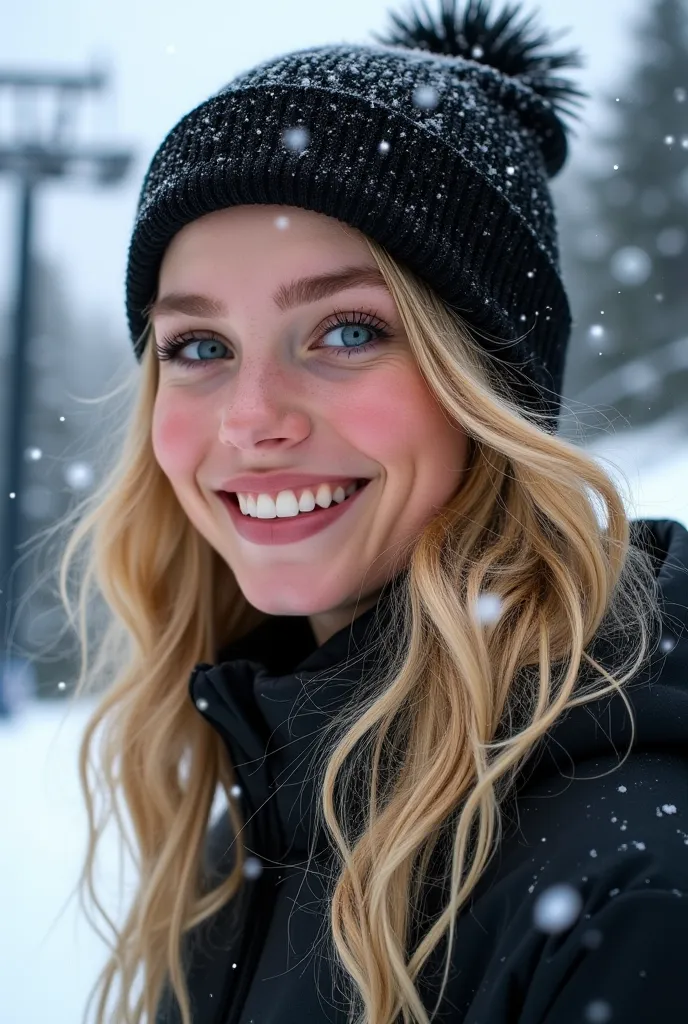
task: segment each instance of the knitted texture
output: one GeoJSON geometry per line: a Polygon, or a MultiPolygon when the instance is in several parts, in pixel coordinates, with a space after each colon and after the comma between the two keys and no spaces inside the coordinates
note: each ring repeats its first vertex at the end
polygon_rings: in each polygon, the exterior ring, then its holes
{"type": "Polygon", "coordinates": [[[137,360],[142,358],[147,324],[145,309],[156,295],[158,272],[167,245],[183,226],[212,211],[240,204],[286,204],[330,215],[364,232],[417,274],[476,330],[476,339],[508,368],[511,387],[521,404],[557,416],[571,316],[560,274],[556,220],[547,180],[560,171],[567,157],[567,134],[552,101],[534,90],[526,77],[512,76],[477,60],[394,45],[336,45],[306,49],[270,60],[244,73],[181,119],[158,148],[144,179],[129,251],[126,284],[126,314],[137,360]]]}

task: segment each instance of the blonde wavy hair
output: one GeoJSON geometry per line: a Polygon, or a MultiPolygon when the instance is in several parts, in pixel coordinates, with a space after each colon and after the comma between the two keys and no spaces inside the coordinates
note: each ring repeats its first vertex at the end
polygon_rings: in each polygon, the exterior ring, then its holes
{"type": "MultiPolygon", "coordinates": [[[[618,691],[634,719],[623,689],[652,652],[659,616],[657,585],[649,558],[633,543],[621,496],[606,472],[579,448],[553,434],[509,398],[497,366],[455,311],[376,243],[366,239],[394,300],[419,369],[439,404],[470,438],[469,470],[458,492],[403,553],[406,583],[394,600],[393,634],[378,637],[387,657],[373,696],[345,709],[324,733],[317,810],[336,855],[326,919],[335,970],[348,985],[350,1016],[358,1024],[429,1023],[414,980],[447,931],[450,935],[439,1005],[450,968],[456,918],[485,870],[502,838],[501,810],[518,772],[566,709],[618,691]],[[447,844],[445,883],[449,901],[415,949],[409,949],[411,929],[418,924],[423,880],[440,841],[447,844]],[[363,769],[368,804],[359,833],[347,823],[347,795],[356,792],[363,769]],[[609,637],[616,658],[612,675],[594,655],[594,639],[609,637]],[[477,599],[487,592],[502,603],[498,620],[485,623],[477,599]],[[394,773],[379,771],[384,750],[394,751],[394,773]]],[[[88,894],[112,932],[111,953],[91,992],[85,1014],[98,992],[97,1024],[103,1024],[116,979],[120,985],[112,1021],[123,1024],[152,1020],[165,987],[174,989],[184,1024],[193,1024],[181,953],[185,935],[235,897],[245,881],[242,808],[230,791],[238,780],[221,737],[193,707],[188,694],[189,675],[197,662],[215,663],[219,649],[268,618],[246,602],[231,570],[191,524],[154,456],[150,433],[159,366],[150,340],[132,379],[135,399],[100,488],[68,515],[75,520],[59,568],[59,594],[80,642],[81,668],[74,696],[99,694],[79,750],[79,773],[88,816],[88,849],[78,884],[83,907],[98,932],[83,899],[88,894]],[[112,921],[95,894],[93,871],[97,844],[112,814],[137,866],[137,889],[121,928],[112,921]],[[203,858],[214,797],[224,794],[235,851],[234,869],[213,889],[203,883],[203,858]],[[88,615],[96,595],[106,608],[89,668],[88,615]],[[85,554],[78,580],[78,625],[67,589],[68,574],[82,544],[85,554]],[[136,847],[130,845],[118,801],[123,797],[136,847]],[[95,800],[105,799],[106,817],[96,826],[95,800]],[[103,728],[97,761],[91,761],[96,731],[103,728]],[[131,1006],[137,976],[143,981],[131,1006]]]]}

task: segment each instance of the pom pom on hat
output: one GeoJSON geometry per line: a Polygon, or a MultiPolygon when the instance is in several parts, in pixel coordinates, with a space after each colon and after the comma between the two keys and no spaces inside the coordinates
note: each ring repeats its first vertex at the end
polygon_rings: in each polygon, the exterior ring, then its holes
{"type": "Polygon", "coordinates": [[[395,11],[388,12],[393,26],[386,34],[373,36],[380,43],[473,60],[490,66],[510,77],[518,77],[544,99],[550,102],[557,116],[577,117],[575,109],[588,94],[578,89],[571,80],[556,76],[553,72],[566,67],[579,68],[585,66],[580,51],[574,50],[556,54],[545,50],[556,40],[546,29],[537,34],[533,29],[535,14],[531,13],[518,24],[515,20],[522,12],[522,4],[506,5],[490,25],[492,9],[488,0],[468,0],[462,13],[456,0],[441,0],[439,14],[433,17],[424,0],[417,0],[406,17],[395,11]]]}

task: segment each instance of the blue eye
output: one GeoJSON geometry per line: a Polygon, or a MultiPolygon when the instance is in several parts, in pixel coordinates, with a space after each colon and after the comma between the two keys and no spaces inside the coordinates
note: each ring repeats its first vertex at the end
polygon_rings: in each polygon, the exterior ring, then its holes
{"type": "MultiPolygon", "coordinates": [[[[319,344],[313,346],[317,350],[323,350],[338,356],[344,353],[349,357],[353,354],[372,349],[379,339],[391,337],[391,333],[384,323],[371,314],[365,313],[346,314],[338,314],[321,326],[319,333],[319,342],[340,329],[343,343],[341,347],[319,344]]],[[[205,345],[204,354],[212,356],[218,354],[218,346],[230,351],[226,343],[214,335],[208,335],[201,337],[187,334],[162,338],[156,347],[159,360],[175,363],[186,368],[200,367],[219,360],[212,358],[190,359],[182,356],[182,351],[191,345],[205,345]]]]}
{"type": "Polygon", "coordinates": [[[209,342],[215,349],[219,345],[225,345],[222,341],[214,336],[202,338],[195,338],[184,335],[163,338],[156,347],[158,357],[161,362],[168,361],[182,365],[186,367],[202,365],[209,360],[190,360],[186,358],[181,358],[180,354],[182,350],[193,344],[201,345],[209,342]]]}
{"type": "Polygon", "coordinates": [[[339,355],[346,351],[347,356],[362,351],[368,350],[374,346],[377,340],[391,337],[391,332],[387,329],[387,325],[373,314],[365,312],[345,313],[337,311],[321,327],[323,338],[337,330],[341,330],[341,337],[344,343],[343,348],[333,348],[319,344],[317,348],[325,348],[339,355]],[[365,335],[372,336],[372,340],[366,340],[365,335]]]}

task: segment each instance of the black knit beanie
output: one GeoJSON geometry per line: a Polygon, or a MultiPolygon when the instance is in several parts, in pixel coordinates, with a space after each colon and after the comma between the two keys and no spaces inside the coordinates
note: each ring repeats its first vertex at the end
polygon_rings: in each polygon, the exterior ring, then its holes
{"type": "Polygon", "coordinates": [[[443,0],[436,19],[419,0],[407,18],[391,13],[392,29],[374,45],[333,45],[307,49],[276,58],[247,71],[182,118],[159,147],[144,178],[129,251],[126,284],[127,317],[136,358],[140,361],[146,341],[146,309],[156,296],[159,268],[167,245],[183,226],[212,211],[239,204],[287,204],[329,215],[362,231],[423,279],[475,329],[478,342],[496,356],[521,407],[550,414],[549,429],[556,429],[566,349],[571,327],[570,309],[560,275],[556,222],[548,181],[562,169],[567,157],[567,130],[562,118],[585,94],[554,73],[558,68],[582,66],[578,51],[555,55],[541,51],[552,42],[547,32],[532,33],[533,14],[517,24],[520,6],[507,7],[491,21],[486,0],[469,0],[460,13],[456,0],[443,0]]]}

